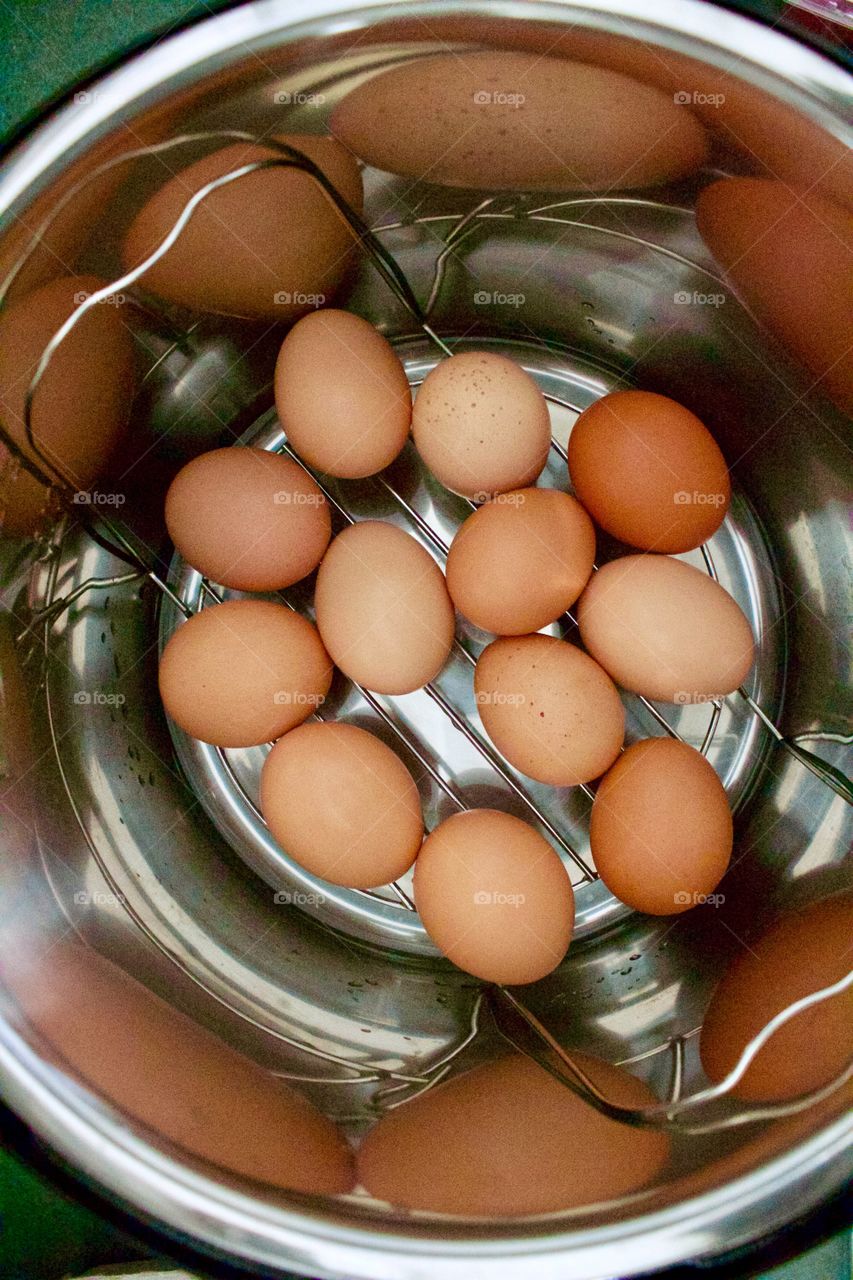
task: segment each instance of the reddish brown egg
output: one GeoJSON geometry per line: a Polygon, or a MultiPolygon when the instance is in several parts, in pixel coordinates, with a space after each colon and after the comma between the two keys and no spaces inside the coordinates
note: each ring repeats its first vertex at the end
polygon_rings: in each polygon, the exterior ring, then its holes
{"type": "Polygon", "coordinates": [[[206,452],[184,465],[173,481],[166,496],[165,513],[166,525],[176,548],[188,563],[218,584],[244,591],[274,591],[294,583],[314,571],[332,536],[328,504],[318,485],[304,469],[290,459],[256,448],[230,447],[206,452]]]}
{"type": "Polygon", "coordinates": [[[159,668],[159,688],[166,711],[188,735],[221,747],[246,747],[272,741],[310,716],[324,700],[331,683],[332,665],[315,628],[305,619],[284,606],[260,600],[238,600],[207,607],[179,626],[164,649],[159,668]]]}
{"type": "Polygon", "coordinates": [[[275,396],[279,418],[291,445],[311,466],[339,478],[359,478],[374,474],[390,464],[402,449],[408,436],[412,411],[411,393],[404,368],[390,344],[367,320],[344,311],[326,308],[307,315],[294,326],[281,347],[275,370],[275,396]]]}
{"type": "MultiPolygon", "coordinates": [[[[853,895],[834,896],[783,916],[761,938],[747,938],[715,991],[704,1019],[700,1042],[701,1062],[712,1081],[720,1081],[733,1069],[747,1044],[771,1019],[796,1000],[842,979],[851,968],[851,940],[853,936],[853,895]]],[[[733,1091],[735,1097],[750,1101],[782,1101],[826,1085],[842,1071],[853,1055],[853,990],[848,990],[807,1009],[782,1026],[758,1053],[733,1091]]]]}
{"type": "Polygon", "coordinates": [[[498,983],[521,984],[537,981],[560,965],[569,945],[574,921],[574,899],[570,880],[557,854],[536,830],[512,815],[489,809],[475,809],[446,818],[427,838],[415,864],[414,889],[416,905],[428,934],[443,953],[460,968],[484,980],[498,983]]]}
{"type": "Polygon", "coordinates": [[[596,868],[608,889],[633,909],[655,915],[677,914],[708,900],[724,875],[731,856],[733,836],[732,819],[724,789],[714,769],[700,753],[686,743],[664,737],[643,740],[629,746],[598,784],[590,818],[590,843],[596,868]]]}
{"type": "MultiPolygon", "coordinates": [[[[466,1072],[386,1114],[365,1137],[358,1155],[358,1178],[372,1196],[397,1206],[446,1214],[503,1218],[559,1211],[623,1197],[654,1181],[669,1158],[669,1138],[662,1132],[630,1127],[603,1116],[527,1057],[513,1053],[466,1072]]],[[[647,1086],[625,1070],[572,1049],[572,1057],[609,1099],[629,1107],[648,1106],[658,1101],[647,1086]]]]}
{"type": "MultiPolygon", "coordinates": [[[[197,206],[175,243],[143,276],[142,286],[170,301],[191,308],[245,317],[287,321],[323,304],[340,283],[357,243],[351,230],[314,178],[295,168],[277,166],[244,175],[210,192],[197,206]]],[[[240,142],[216,151],[171,175],[136,215],[125,238],[122,253],[126,268],[137,266],[161,244],[176,223],[191,196],[212,181],[253,162],[284,158],[266,146],[240,142]]],[[[275,139],[301,151],[318,166],[357,211],[362,207],[361,173],[354,158],[332,138],[310,135],[283,135],[275,139]]]]}
{"type": "Polygon", "coordinates": [[[585,410],[573,426],[569,440],[568,463],[574,492],[601,527],[627,544],[647,551],[682,552],[698,547],[714,533],[724,519],[730,500],[730,483],[726,461],[704,424],[686,408],[665,396],[634,390],[608,394],[585,410]]]}
{"type": "Polygon", "coordinates": [[[624,710],[616,687],[602,668],[577,647],[554,637],[537,635],[498,639],[484,650],[475,668],[474,687],[478,710],[487,734],[507,760],[527,776],[555,786],[573,786],[599,776],[611,765],[621,749],[624,736],[624,710]]]}
{"type": "Polygon", "coordinates": [[[549,489],[529,488],[503,493],[481,507],[462,524],[451,545],[446,566],[447,586],[455,605],[475,625],[500,635],[520,635],[534,632],[554,621],[575,602],[591,574],[595,553],[595,532],[589,517],[579,503],[568,494],[549,489]]]}
{"type": "Polygon", "coordinates": [[[394,881],[409,869],[422,844],[423,824],[419,795],[414,780],[400,758],[376,736],[351,724],[330,723],[304,724],[283,736],[275,745],[264,763],[261,781],[260,805],[266,823],[283,849],[310,872],[333,883],[367,890],[394,881]]]}

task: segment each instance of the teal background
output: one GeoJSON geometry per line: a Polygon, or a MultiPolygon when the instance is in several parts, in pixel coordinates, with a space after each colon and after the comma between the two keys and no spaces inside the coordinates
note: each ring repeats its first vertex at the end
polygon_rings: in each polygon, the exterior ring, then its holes
{"type": "MultiPolygon", "coordinates": [[[[4,137],[105,62],[153,37],[161,38],[191,19],[214,12],[223,5],[171,0],[0,0],[0,139],[4,137]]],[[[59,1193],[0,1147],[0,1280],[59,1280],[95,1266],[144,1256],[144,1252],[93,1214],[59,1193]]],[[[850,1235],[842,1235],[787,1266],[770,1272],[767,1280],[851,1280],[850,1235]]]]}

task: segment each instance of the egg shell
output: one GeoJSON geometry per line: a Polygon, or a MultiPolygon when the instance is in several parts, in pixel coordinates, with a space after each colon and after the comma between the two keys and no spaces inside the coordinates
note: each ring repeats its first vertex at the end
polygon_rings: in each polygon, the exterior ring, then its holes
{"type": "Polygon", "coordinates": [[[376,736],[352,724],[330,723],[304,724],[279,739],[266,759],[261,778],[260,809],[272,833],[282,848],[309,872],[333,883],[366,890],[394,881],[411,867],[421,845],[423,826],[420,798],[413,778],[399,757],[376,736]]]}
{"type": "MultiPolygon", "coordinates": [[[[41,452],[75,490],[87,490],[109,462],[127,425],[135,384],[134,342],[127,318],[128,304],[115,300],[94,306],[84,314],[56,350],[41,379],[32,404],[33,436],[41,452]]],[[[94,276],[64,276],[43,285],[12,303],[0,313],[0,417],[7,432],[29,458],[47,472],[51,470],[27,442],[25,427],[25,397],[47,343],[86,296],[102,288],[105,282],[94,276]]],[[[3,531],[10,536],[32,532],[49,501],[49,491],[14,460],[3,447],[0,463],[5,457],[3,531]]]]}
{"type": "Polygon", "coordinates": [[[165,522],[176,548],[189,564],[217,583],[235,589],[260,592],[280,589],[300,580],[316,568],[331,538],[331,523],[327,501],[313,478],[294,461],[259,448],[231,447],[209,451],[193,459],[179,471],[166,494],[165,522]]]}
{"type": "Polygon", "coordinates": [[[61,1059],[62,1070],[70,1069],[92,1088],[103,1093],[118,1109],[194,1155],[253,1180],[308,1194],[347,1193],[353,1186],[353,1157],[339,1129],[303,1096],[167,1004],[114,965],[75,940],[59,939],[33,946],[33,933],[11,938],[2,930],[1,976],[37,1029],[61,1059]]]}
{"type": "Polygon", "coordinates": [[[725,178],[710,185],[699,194],[696,209],[697,226],[708,247],[757,317],[774,333],[817,382],[817,387],[847,413],[853,411],[853,350],[849,341],[853,320],[853,213],[814,191],[792,189],[788,184],[765,178],[725,178]]]}
{"type": "MultiPolygon", "coordinates": [[[[340,284],[356,245],[351,229],[312,176],[295,168],[273,167],[242,176],[210,193],[196,208],[173,247],[142,276],[141,286],[167,300],[190,308],[244,317],[288,321],[321,304],[340,284]]],[[[168,177],[135,217],[125,237],[121,256],[126,270],[138,265],[160,245],[177,221],[189,198],[210,182],[246,164],[284,157],[267,147],[240,142],[218,150],[168,177]]],[[[275,139],[299,150],[318,166],[356,211],[362,207],[361,177],[356,161],[332,138],[310,135],[280,135],[275,139]]]]}
{"type": "Polygon", "coordinates": [[[570,880],[557,854],[538,832],[516,817],[496,810],[478,809],[455,814],[444,821],[427,837],[416,863],[414,877],[415,903],[427,932],[445,956],[463,970],[486,981],[513,984],[535,982],[558,967],[569,947],[574,919],[574,897],[570,880]]]}
{"type": "Polygon", "coordinates": [[[714,769],[700,753],[686,743],[667,738],[651,738],[630,745],[598,784],[590,818],[590,842],[596,869],[609,890],[633,909],[658,916],[680,913],[702,902],[717,886],[729,865],[733,839],[732,819],[724,789],[714,769]]]}
{"type": "Polygon", "coordinates": [[[448,658],[454,635],[454,613],[441,571],[422,546],[400,528],[383,521],[362,521],[346,529],[333,540],[317,574],[315,601],[317,625],[325,645],[337,666],[351,679],[377,693],[402,694],[422,687],[436,676],[448,658]]]}
{"type": "Polygon", "coordinates": [[[331,685],[332,665],[315,628],[306,619],[281,605],[259,600],[237,600],[206,607],[180,625],[167,642],[160,661],[159,686],[165,710],[187,734],[220,747],[247,747],[272,741],[307,718],[321,705],[331,685]]]}
{"type": "Polygon", "coordinates": [[[636,555],[610,562],[594,573],[576,608],[583,645],[620,686],[649,698],[679,704],[698,702],[733,691],[743,682],[754,660],[754,643],[750,624],[732,597],[712,578],[686,563],[664,556],[636,555]]]}
{"type": "Polygon", "coordinates": [[[366,320],[342,310],[322,309],[303,317],[284,339],[275,368],[275,397],[279,418],[291,445],[310,465],[339,478],[359,478],[372,475],[389,465],[403,448],[409,433],[412,409],[411,393],[405,371],[389,342],[366,320]]]}
{"type": "Polygon", "coordinates": [[[591,574],[595,555],[595,531],[587,513],[573,497],[556,490],[529,488],[507,492],[484,504],[463,523],[453,540],[446,564],[447,587],[455,605],[475,625],[500,635],[519,635],[534,632],[554,621],[576,600],[591,574]]]}
{"type": "Polygon", "coordinates": [[[573,426],[568,444],[568,465],[574,493],[601,527],[630,546],[657,552],[684,552],[702,545],[722,523],[729,506],[731,491],[727,465],[718,445],[698,417],[672,399],[655,393],[631,390],[607,394],[584,411],[573,426]]]}
{"type": "MultiPolygon", "coordinates": [[[[601,1115],[531,1059],[511,1053],[440,1084],[384,1116],[366,1136],[357,1155],[358,1179],[374,1197],[407,1208],[465,1216],[514,1217],[559,1211],[620,1198],[654,1181],[669,1158],[669,1138],[662,1132],[632,1128],[601,1115]]],[[[572,1057],[607,1097],[625,1106],[646,1106],[658,1101],[645,1084],[621,1068],[572,1049],[572,1057]]]]}
{"type": "Polygon", "coordinates": [[[695,119],[668,96],[621,74],[570,61],[517,52],[497,53],[466,50],[463,58],[454,53],[413,60],[379,74],[349,93],[332,113],[331,131],[366,162],[383,170],[444,185],[495,190],[593,190],[638,187],[670,181],[695,170],[706,156],[705,132],[695,119]]]}
{"type": "Polygon", "coordinates": [[[476,666],[474,680],[476,704],[487,734],[507,760],[528,777],[556,786],[571,786],[586,782],[605,772],[619,754],[624,738],[624,710],[616,687],[602,668],[576,646],[554,637],[537,635],[497,639],[484,650],[476,666]]]}
{"type": "MultiPolygon", "coordinates": [[[[739,951],[714,992],[705,1016],[700,1039],[701,1064],[712,1081],[721,1081],[735,1066],[744,1048],[769,1020],[794,1001],[840,980],[850,969],[850,948],[853,935],[853,896],[844,893],[783,916],[757,940],[750,938],[739,951]]],[[[853,993],[850,989],[802,1012],[780,1028],[756,1056],[732,1091],[735,1097],[749,1102],[783,1101],[828,1084],[853,1057],[853,993]]]]}
{"type": "Polygon", "coordinates": [[[546,463],[551,441],[550,420],[546,400],[534,381],[517,363],[503,356],[485,352],[466,352],[441,361],[428,374],[416,396],[412,418],[414,442],[425,464],[445,487],[461,495],[482,502],[496,494],[533,484],[546,463]]]}

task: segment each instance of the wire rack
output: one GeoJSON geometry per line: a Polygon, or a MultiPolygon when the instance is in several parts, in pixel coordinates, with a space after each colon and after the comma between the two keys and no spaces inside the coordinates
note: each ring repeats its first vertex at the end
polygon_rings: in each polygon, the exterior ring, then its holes
{"type": "MultiPolygon", "coordinates": [[[[0,437],[18,465],[51,490],[59,512],[78,522],[99,545],[130,567],[124,573],[85,579],[72,590],[51,599],[31,620],[48,630],[75,601],[88,592],[146,579],[186,618],[195,611],[183,594],[142,555],[118,520],[79,502],[77,486],[57,461],[41,450],[31,425],[34,397],[55,353],[85,313],[115,293],[133,288],[176,242],[199,205],[215,191],[256,171],[279,166],[300,169],[316,182],[350,228],[354,238],[418,328],[443,356],[453,356],[452,340],[441,337],[429,323],[451,256],[467,238],[493,221],[522,218],[573,223],[568,211],[598,202],[592,197],[534,207],[489,197],[467,212],[453,216],[437,258],[427,303],[422,308],[407,279],[381,238],[395,223],[371,229],[309,158],[293,147],[238,130],[192,132],[112,158],[70,189],[41,225],[0,288],[1,307],[17,275],[54,219],[82,189],[108,170],[141,157],[207,142],[262,143],[274,155],[239,166],[191,194],[167,236],[143,262],[82,300],[46,344],[25,395],[25,451],[0,423],[0,437]]],[[[671,1039],[651,1052],[670,1054],[670,1084],[665,1102],[641,1108],[627,1108],[611,1102],[515,993],[503,987],[484,987],[473,1003],[470,1024],[461,1041],[423,1073],[408,1073],[372,1067],[295,1041],[295,1046],[345,1071],[338,1077],[322,1076],[322,1084],[382,1083],[375,1102],[383,1109],[392,1108],[439,1082],[478,1034],[487,1007],[501,1035],[601,1113],[625,1124],[704,1133],[801,1112],[829,1097],[853,1076],[853,1061],[828,1085],[787,1101],[757,1105],[735,1104],[730,1095],[762,1048],[780,1028],[804,1011],[853,987],[853,971],[836,982],[795,1001],[772,1018],[748,1044],[725,1080],[685,1097],[683,1093],[685,1044],[697,1031],[671,1039]]],[[[425,690],[443,714],[479,753],[572,864],[583,883],[597,880],[596,872],[530,798],[495,750],[433,682],[425,690]]],[[[853,785],[840,771],[791,738],[786,737],[743,686],[735,693],[781,748],[852,806],[853,785]]],[[[370,707],[415,756],[453,806],[460,811],[469,807],[463,795],[427,758],[415,740],[372,693],[356,685],[370,707]]],[[[441,560],[449,545],[381,473],[377,479],[441,560]]],[[[705,754],[714,737],[724,700],[710,703],[710,719],[700,748],[705,754]]],[[[685,740],[648,699],[639,699],[664,734],[685,740]]],[[[329,503],[345,523],[357,520],[315,474],[329,503]]],[[[198,607],[222,600],[215,585],[202,579],[198,607]]],[[[399,883],[389,886],[400,909],[414,912],[414,903],[399,883]]],[[[457,636],[453,648],[459,659],[473,667],[477,660],[457,636]]],[[[701,550],[707,573],[717,579],[712,553],[706,545],[701,550]]],[[[282,1072],[292,1080],[319,1081],[319,1077],[282,1072]]],[[[551,447],[565,464],[565,448],[555,439],[551,447]]],[[[58,543],[43,543],[43,554],[49,556],[58,543]]],[[[595,789],[583,783],[581,790],[591,800],[595,789]]],[[[284,440],[282,450],[303,465],[284,440]]],[[[574,626],[570,611],[563,619],[574,626]]]]}

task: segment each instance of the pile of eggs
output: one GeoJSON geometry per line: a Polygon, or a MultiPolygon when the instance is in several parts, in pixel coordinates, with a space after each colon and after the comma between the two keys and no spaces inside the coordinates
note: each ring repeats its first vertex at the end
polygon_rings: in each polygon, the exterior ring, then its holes
{"type": "Polygon", "coordinates": [[[570,944],[574,915],[573,888],[557,853],[536,829],[511,814],[478,808],[448,817],[426,836],[417,784],[390,746],[356,725],[311,718],[330,690],[334,666],[367,692],[401,696],[428,685],[440,673],[454,644],[455,611],[493,637],[474,666],[474,694],[483,729],[504,760],[526,777],[558,788],[597,782],[590,823],[592,857],[606,886],[631,908],[656,915],[677,914],[713,891],[727,869],[732,849],[732,820],[723,787],[706,758],[685,742],[657,737],[625,746],[625,716],[618,686],[651,699],[682,703],[722,696],[739,687],[753,663],[754,639],[744,614],[720,585],[673,554],[698,548],[721,524],[731,496],[727,466],[711,435],[695,415],[665,396],[634,390],[608,394],[580,415],[570,434],[568,460],[573,493],[536,487],[552,442],[548,405],[532,377],[506,356],[471,350],[439,361],[412,398],[405,370],[387,340],[367,320],[341,310],[319,309],[297,321],[282,344],[275,372],[276,405],[289,445],[309,467],[346,481],[373,475],[394,461],[409,437],[435,479],[453,493],[480,502],[453,537],[444,572],[423,545],[397,526],[381,520],[358,520],[333,538],[328,503],[318,483],[295,459],[237,445],[199,455],[178,472],[166,497],[165,520],[175,547],[188,564],[222,587],[269,596],[315,572],[315,625],[280,602],[251,596],[207,606],[177,628],[162,653],[159,680],[165,710],[188,735],[223,748],[274,743],[263,765],[259,805],[271,833],[287,853],[315,877],[358,890],[386,885],[414,867],[414,899],[425,929],[441,952],[463,970],[487,982],[532,983],[558,967],[570,944]],[[595,568],[596,525],[638,552],[595,568]],[[573,607],[583,647],[543,632],[573,607]],[[683,492],[707,499],[684,504],[683,492]]]}

